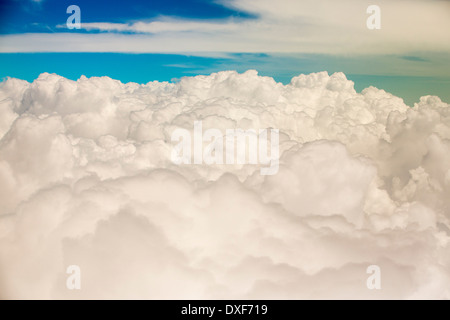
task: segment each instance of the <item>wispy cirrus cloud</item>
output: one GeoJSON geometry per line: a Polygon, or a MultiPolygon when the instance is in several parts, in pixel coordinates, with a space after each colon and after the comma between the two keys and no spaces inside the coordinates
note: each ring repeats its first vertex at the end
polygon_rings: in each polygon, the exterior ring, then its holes
{"type": "MultiPolygon", "coordinates": [[[[408,56],[410,52],[450,52],[449,29],[450,31],[450,3],[446,1],[427,1],[423,0],[411,1],[397,0],[391,1],[381,0],[377,2],[381,9],[382,25],[381,30],[367,30],[366,23],[368,2],[353,0],[338,1],[310,0],[301,1],[283,0],[277,1],[276,5],[271,0],[222,0],[221,5],[251,14],[252,19],[206,19],[202,20],[183,17],[157,17],[152,20],[86,22],[82,20],[82,34],[77,34],[78,30],[68,30],[68,32],[5,35],[0,37],[0,52],[79,51],[121,52],[269,52],[339,54],[395,54],[408,56]]],[[[59,24],[59,31],[66,26],[59,24]]]]}
{"type": "MultiPolygon", "coordinates": [[[[162,18],[158,20],[149,22],[142,21],[131,23],[115,23],[103,22],[83,23],[81,28],[88,31],[113,32],[149,33],[176,32],[195,32],[206,33],[226,31],[238,31],[242,24],[231,20],[223,21],[206,21],[188,20],[169,18],[162,18]]],[[[57,28],[66,28],[66,25],[58,25],[57,28]]]]}
{"type": "Polygon", "coordinates": [[[421,57],[413,56],[401,56],[400,58],[404,60],[416,62],[428,62],[430,61],[421,57]]]}

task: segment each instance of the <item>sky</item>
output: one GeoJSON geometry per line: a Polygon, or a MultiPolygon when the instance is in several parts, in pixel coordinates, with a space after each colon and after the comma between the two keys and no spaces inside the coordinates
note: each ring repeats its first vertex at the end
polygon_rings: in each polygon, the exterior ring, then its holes
{"type": "Polygon", "coordinates": [[[450,1],[438,0],[244,0],[124,1],[0,0],[0,149],[0,299],[450,299],[450,73],[450,1]],[[381,29],[369,29],[367,8],[376,3],[381,10],[381,29]],[[66,24],[68,5],[78,5],[81,11],[80,30],[66,24]],[[81,290],[71,285],[73,267],[81,271],[81,290]],[[379,269],[377,289],[370,284],[372,266],[379,269]],[[270,135],[270,173],[260,171],[268,168],[268,128],[270,135]]]}
{"type": "Polygon", "coordinates": [[[334,72],[343,71],[355,84],[355,88],[359,91],[371,85],[384,89],[403,98],[410,106],[423,95],[437,95],[450,102],[450,34],[450,2],[445,0],[412,0],[376,1],[381,11],[381,30],[369,30],[365,24],[370,15],[366,10],[374,1],[347,0],[343,1],[307,0],[300,1],[284,0],[275,2],[267,0],[192,0],[116,1],[7,0],[0,2],[0,78],[17,77],[31,82],[42,72],[56,73],[74,80],[82,76],[107,76],[126,82],[146,83],[153,80],[176,81],[182,77],[228,70],[244,71],[254,69],[285,84],[298,74],[323,71],[334,72]],[[66,12],[68,7],[74,3],[80,8],[81,29],[68,29],[66,22],[71,14],[66,12]]]}

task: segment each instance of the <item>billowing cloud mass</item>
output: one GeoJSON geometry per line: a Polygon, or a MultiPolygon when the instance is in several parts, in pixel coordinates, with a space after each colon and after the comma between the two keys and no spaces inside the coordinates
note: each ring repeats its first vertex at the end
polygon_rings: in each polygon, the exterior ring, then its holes
{"type": "Polygon", "coordinates": [[[434,96],[426,96],[410,108],[401,99],[371,86],[358,94],[342,72],[329,75],[325,72],[297,76],[287,86],[251,71],[242,74],[227,71],[184,79],[177,83],[153,82],[143,85],[121,82],[105,77],[72,81],[56,75],[44,73],[32,83],[16,79],[6,79],[0,85],[0,295],[4,298],[230,298],[236,299],[257,298],[450,298],[450,106],[434,96]],[[259,173],[260,165],[175,165],[169,157],[172,149],[171,134],[176,128],[193,129],[194,121],[202,120],[204,129],[278,128],[280,132],[280,166],[277,175],[264,176],[259,173]],[[68,290],[66,268],[77,264],[81,269],[81,290],[68,290]],[[381,270],[381,290],[369,290],[366,285],[369,265],[378,265],[381,270]]]}

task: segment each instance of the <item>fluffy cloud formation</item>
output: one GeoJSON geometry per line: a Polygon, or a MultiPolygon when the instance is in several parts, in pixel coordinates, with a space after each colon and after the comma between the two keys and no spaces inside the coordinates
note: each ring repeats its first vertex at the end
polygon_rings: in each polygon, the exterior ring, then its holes
{"type": "Polygon", "coordinates": [[[450,298],[450,197],[450,107],[435,96],[425,96],[413,107],[406,106],[401,99],[373,86],[358,94],[342,72],[329,75],[325,72],[295,77],[287,86],[249,70],[244,74],[228,71],[183,79],[177,83],[124,84],[106,77],[72,81],[53,74],[43,74],[32,83],[16,79],[6,79],[0,87],[0,297],[6,298],[361,298],[450,298]],[[276,128],[280,130],[280,169],[275,176],[261,176],[258,165],[176,165],[171,162],[171,134],[176,127],[192,130],[195,120],[202,120],[204,129],[276,128]],[[82,289],[71,291],[66,288],[66,267],[77,264],[82,270],[82,289]],[[370,264],[381,267],[382,290],[368,290],[366,269],[370,264]]]}

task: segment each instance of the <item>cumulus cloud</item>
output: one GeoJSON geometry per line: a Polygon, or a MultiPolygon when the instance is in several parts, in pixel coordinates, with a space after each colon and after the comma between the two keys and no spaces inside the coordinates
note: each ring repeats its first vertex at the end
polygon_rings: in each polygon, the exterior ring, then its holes
{"type": "Polygon", "coordinates": [[[123,83],[107,77],[71,80],[47,72],[31,83],[17,79],[7,79],[0,84],[0,295],[4,298],[361,298],[450,298],[450,210],[450,106],[434,96],[425,96],[411,108],[390,93],[370,86],[359,94],[343,73],[328,74],[324,72],[297,76],[287,86],[251,71],[242,74],[226,71],[209,75],[184,78],[177,83],[151,82],[147,84],[123,83]],[[202,121],[204,129],[249,129],[278,128],[280,132],[280,165],[277,175],[261,176],[258,165],[175,165],[171,160],[171,134],[177,127],[193,131],[194,121],[202,121]],[[77,264],[82,270],[82,290],[66,289],[66,267],[77,264]],[[368,290],[366,269],[370,264],[381,267],[382,290],[368,290]]]}

